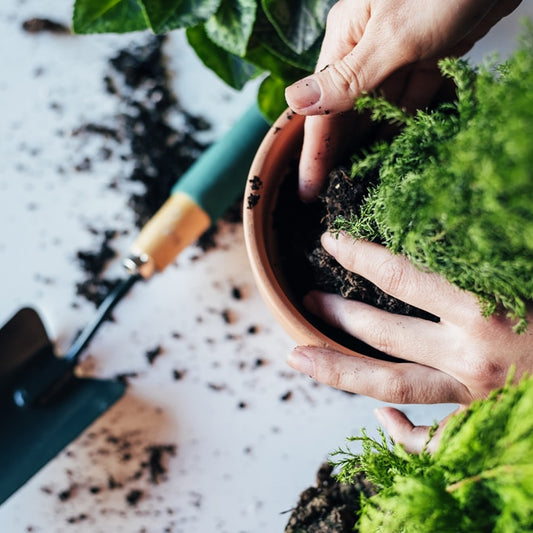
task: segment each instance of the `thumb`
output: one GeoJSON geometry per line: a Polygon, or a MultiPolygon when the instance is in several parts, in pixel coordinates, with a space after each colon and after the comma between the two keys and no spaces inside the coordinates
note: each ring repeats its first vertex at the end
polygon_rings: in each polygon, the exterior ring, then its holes
{"type": "Polygon", "coordinates": [[[370,91],[374,89],[395,70],[407,62],[405,57],[391,51],[389,46],[385,45],[377,32],[368,28],[360,41],[349,53],[340,59],[328,64],[318,72],[298,81],[286,88],[285,95],[289,107],[298,114],[307,115],[326,115],[353,109],[355,101],[362,92],[370,91]]]}

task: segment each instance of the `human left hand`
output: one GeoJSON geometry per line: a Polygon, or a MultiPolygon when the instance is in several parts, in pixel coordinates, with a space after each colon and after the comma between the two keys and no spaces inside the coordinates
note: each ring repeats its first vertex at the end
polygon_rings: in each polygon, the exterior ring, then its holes
{"type": "MultiPolygon", "coordinates": [[[[322,246],[344,267],[364,277],[390,295],[439,317],[439,322],[389,313],[364,303],[345,299],[340,296],[313,291],[303,301],[311,312],[383,352],[407,361],[400,363],[379,360],[365,356],[350,356],[323,348],[308,346],[297,347],[288,357],[289,365],[322,383],[344,390],[373,397],[390,403],[455,403],[465,406],[477,399],[486,397],[490,391],[505,384],[511,366],[515,369],[514,379],[518,380],[524,373],[533,371],[533,328],[529,327],[523,334],[514,333],[512,321],[504,315],[495,314],[487,318],[482,316],[478,299],[472,294],[459,289],[437,274],[425,272],[414,266],[407,258],[393,254],[381,245],[359,240],[342,233],[337,237],[327,233],[322,236],[322,246]]],[[[386,406],[378,411],[377,417],[393,438],[411,451],[421,451],[427,441],[429,428],[414,426],[402,412],[386,406]]],[[[533,310],[529,311],[528,320],[533,322],[533,310]]],[[[429,449],[439,441],[436,434],[429,449]]]]}

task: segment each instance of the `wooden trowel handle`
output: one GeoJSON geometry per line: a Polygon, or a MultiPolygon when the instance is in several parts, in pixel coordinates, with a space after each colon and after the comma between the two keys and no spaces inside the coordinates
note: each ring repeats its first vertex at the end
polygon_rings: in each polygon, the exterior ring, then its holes
{"type": "Polygon", "coordinates": [[[162,271],[185,248],[191,244],[235,202],[239,195],[243,193],[249,168],[258,147],[269,127],[255,103],[221,139],[209,147],[204,153],[179,180],[171,191],[171,196],[145,226],[130,249],[131,254],[125,261],[126,268],[148,278],[156,271],[162,271]]]}

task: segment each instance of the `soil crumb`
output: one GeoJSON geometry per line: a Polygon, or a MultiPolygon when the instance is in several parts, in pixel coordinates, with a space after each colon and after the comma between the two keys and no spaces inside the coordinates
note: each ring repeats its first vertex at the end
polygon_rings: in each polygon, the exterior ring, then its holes
{"type": "Polygon", "coordinates": [[[39,18],[35,17],[30,19],[25,20],[22,25],[22,29],[27,32],[35,34],[40,33],[46,32],[56,34],[67,34],[71,33],[69,27],[61,23],[51,20],[47,18],[39,18]]]}
{"type": "Polygon", "coordinates": [[[148,362],[151,366],[154,363],[155,359],[163,353],[163,349],[161,345],[157,345],[156,347],[145,352],[145,355],[148,362]]]}

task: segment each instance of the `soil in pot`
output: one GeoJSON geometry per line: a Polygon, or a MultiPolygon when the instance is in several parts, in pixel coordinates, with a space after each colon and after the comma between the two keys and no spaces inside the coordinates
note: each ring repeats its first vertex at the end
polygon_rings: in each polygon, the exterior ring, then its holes
{"type": "Polygon", "coordinates": [[[306,319],[334,340],[347,347],[358,352],[383,359],[391,358],[340,330],[327,324],[304,309],[301,303],[305,294],[314,289],[326,292],[338,294],[345,298],[358,300],[393,313],[419,317],[435,321],[439,318],[388,295],[360,276],[345,269],[321,247],[320,237],[339,215],[348,218],[353,214],[357,215],[362,202],[377,179],[377,174],[352,180],[348,166],[342,164],[329,174],[324,190],[316,202],[304,204],[298,197],[298,183],[296,163],[292,163],[280,189],[278,200],[274,215],[274,224],[285,288],[306,319]]]}

